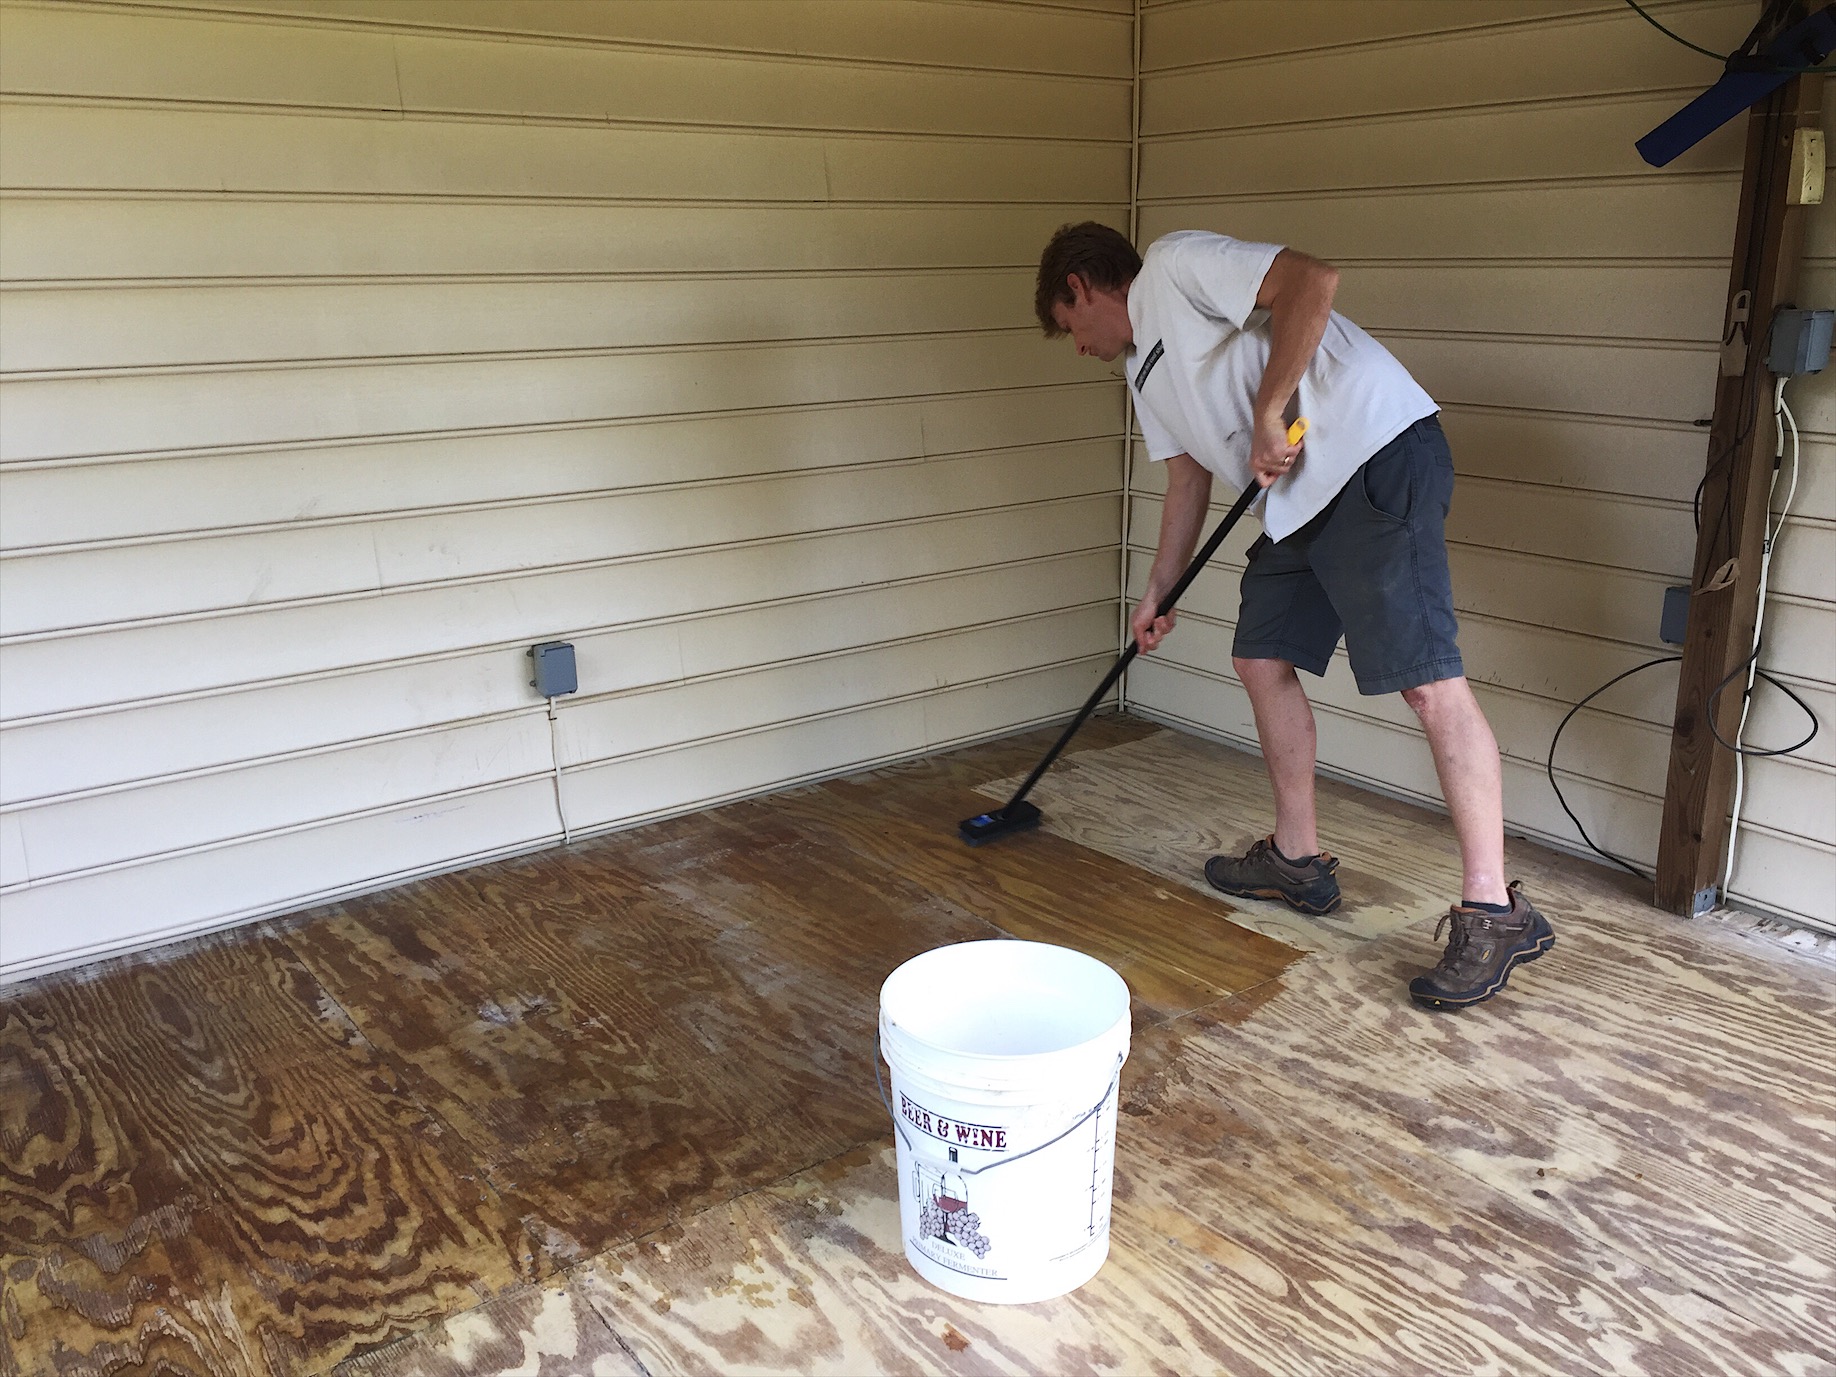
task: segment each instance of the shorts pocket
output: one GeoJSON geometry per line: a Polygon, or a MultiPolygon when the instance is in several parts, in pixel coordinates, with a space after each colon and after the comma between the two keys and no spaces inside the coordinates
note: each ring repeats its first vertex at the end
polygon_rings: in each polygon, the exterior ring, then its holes
{"type": "Polygon", "coordinates": [[[1361,488],[1366,504],[1378,515],[1399,523],[1407,522],[1413,506],[1414,469],[1411,437],[1406,434],[1382,449],[1362,466],[1359,475],[1361,488]]]}

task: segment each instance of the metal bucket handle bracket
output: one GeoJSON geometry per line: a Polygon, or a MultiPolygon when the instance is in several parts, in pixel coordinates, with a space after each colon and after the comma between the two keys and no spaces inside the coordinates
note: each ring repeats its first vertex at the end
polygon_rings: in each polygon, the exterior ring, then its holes
{"type": "MultiPolygon", "coordinates": [[[[1023,1159],[1053,1146],[1069,1136],[1095,1116],[1118,1090],[1120,1073],[1126,1059],[1125,1053],[1119,1054],[1112,1077],[1101,1098],[1088,1110],[1053,1138],[1021,1153],[975,1168],[963,1168],[960,1163],[951,1163],[952,1170],[966,1177],[975,1176],[1023,1159]]],[[[919,1147],[906,1131],[898,1114],[893,1111],[881,1069],[883,1050],[876,1030],[874,1065],[877,1086],[882,1103],[898,1132],[914,1155],[928,1159],[931,1155],[919,1147]]]]}

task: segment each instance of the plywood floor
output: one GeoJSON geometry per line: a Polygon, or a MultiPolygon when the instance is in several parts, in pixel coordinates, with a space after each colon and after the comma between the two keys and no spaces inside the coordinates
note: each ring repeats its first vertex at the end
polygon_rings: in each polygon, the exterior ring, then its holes
{"type": "Polygon", "coordinates": [[[1435,958],[1431,932],[1458,872],[1440,819],[1367,794],[1327,785],[1321,809],[1351,902],[1334,920],[1305,924],[1259,904],[1234,910],[1194,881],[1203,855],[1254,836],[1267,799],[1256,760],[1137,721],[1099,721],[1040,791],[1051,829],[970,852],[951,829],[1043,748],[1039,735],[717,810],[0,993],[0,1373],[142,1373],[1148,1372],[1310,1373],[1836,1372],[1836,964],[1725,927],[1657,915],[1608,872],[1520,844],[1511,861],[1560,930],[1559,947],[1483,1010],[1431,1017],[1407,1005],[1402,981],[1435,958]],[[1135,991],[1135,1043],[1125,1075],[1111,1262],[1075,1296],[1020,1310],[962,1304],[920,1283],[900,1255],[889,1133],[869,1069],[877,984],[899,960],[936,944],[1003,933],[1076,945],[1116,965],[1135,991]]]}

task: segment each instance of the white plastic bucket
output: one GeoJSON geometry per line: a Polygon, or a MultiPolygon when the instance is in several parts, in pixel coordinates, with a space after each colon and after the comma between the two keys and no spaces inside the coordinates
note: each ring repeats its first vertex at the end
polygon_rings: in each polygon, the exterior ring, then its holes
{"type": "Polygon", "coordinates": [[[1015,940],[989,940],[938,948],[907,961],[890,975],[880,991],[880,1042],[892,1075],[889,1105],[896,1127],[901,1222],[907,1257],[919,1275],[947,1292],[980,1302],[1027,1303],[1066,1294],[1096,1274],[1108,1254],[1118,1081],[1130,1035],[1129,990],[1121,977],[1102,962],[1063,947],[1015,940]]]}

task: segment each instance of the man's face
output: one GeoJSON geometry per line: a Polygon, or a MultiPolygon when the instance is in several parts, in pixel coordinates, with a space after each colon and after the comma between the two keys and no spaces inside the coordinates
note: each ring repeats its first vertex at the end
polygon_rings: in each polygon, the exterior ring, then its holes
{"type": "Polygon", "coordinates": [[[1070,274],[1067,281],[1075,299],[1070,303],[1055,303],[1052,315],[1058,326],[1072,337],[1079,354],[1111,362],[1121,356],[1132,343],[1132,325],[1128,316],[1126,292],[1121,290],[1089,289],[1078,274],[1070,274]]]}

